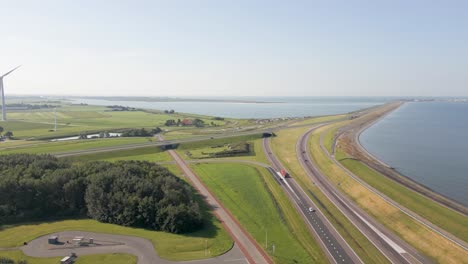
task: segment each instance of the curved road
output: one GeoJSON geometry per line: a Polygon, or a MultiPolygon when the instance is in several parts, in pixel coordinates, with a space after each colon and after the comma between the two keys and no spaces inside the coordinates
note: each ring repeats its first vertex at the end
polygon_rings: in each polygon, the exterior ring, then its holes
{"type": "Polygon", "coordinates": [[[313,162],[311,157],[308,143],[309,135],[317,128],[312,128],[300,137],[297,143],[296,153],[302,166],[310,177],[313,179],[316,184],[327,197],[379,250],[393,263],[432,263],[429,259],[422,255],[408,244],[392,233],[371,217],[344,195],[332,184],[328,181],[327,177],[323,175],[313,162]]]}
{"type": "Polygon", "coordinates": [[[98,254],[121,253],[130,254],[136,256],[138,260],[138,264],[168,264],[183,263],[206,264],[228,263],[237,264],[246,264],[248,263],[242,253],[236,245],[228,252],[220,256],[208,259],[176,262],[163,259],[158,256],[152,243],[146,239],[138,237],[79,231],[65,231],[53,234],[58,235],[60,241],[70,241],[76,236],[83,236],[86,238],[93,238],[96,246],[75,246],[71,244],[57,245],[49,245],[48,242],[49,235],[42,236],[31,241],[20,249],[27,255],[33,257],[53,257],[66,256],[73,252],[79,256],[84,255],[98,254]]]}
{"type": "Polygon", "coordinates": [[[352,178],[358,182],[367,189],[383,199],[385,201],[424,226],[448,240],[460,247],[466,251],[468,248],[467,243],[457,237],[437,226],[432,223],[409,209],[401,205],[378,190],[371,186],[366,182],[357,176],[342,164],[336,160],[336,158],[328,152],[323,143],[323,137],[324,133],[322,133],[320,137],[320,146],[322,150],[334,164],[340,167],[344,171],[352,178]]]}

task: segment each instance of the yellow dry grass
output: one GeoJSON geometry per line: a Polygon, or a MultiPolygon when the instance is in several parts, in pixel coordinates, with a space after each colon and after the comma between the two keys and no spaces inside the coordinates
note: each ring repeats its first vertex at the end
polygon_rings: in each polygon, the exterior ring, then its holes
{"type": "Polygon", "coordinates": [[[414,220],[372,192],[368,190],[358,182],[347,175],[347,173],[329,159],[325,154],[320,147],[320,134],[325,132],[332,126],[325,126],[314,131],[310,140],[310,151],[314,161],[320,169],[333,183],[338,184],[340,189],[373,217],[417,249],[438,262],[445,263],[468,263],[468,253],[461,248],[440,235],[433,232],[424,226],[414,220]]]}

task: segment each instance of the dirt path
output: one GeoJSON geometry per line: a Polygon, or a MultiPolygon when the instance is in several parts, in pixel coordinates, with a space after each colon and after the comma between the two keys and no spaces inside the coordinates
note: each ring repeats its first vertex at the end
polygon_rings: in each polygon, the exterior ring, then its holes
{"type": "Polygon", "coordinates": [[[233,216],[229,212],[215,197],[207,188],[190,168],[184,160],[173,150],[169,150],[170,154],[182,170],[187,178],[191,181],[193,185],[205,198],[208,205],[212,207],[215,214],[229,233],[246,257],[249,263],[256,263],[260,264],[265,263],[273,263],[270,258],[255,241],[241,226],[233,216]]]}

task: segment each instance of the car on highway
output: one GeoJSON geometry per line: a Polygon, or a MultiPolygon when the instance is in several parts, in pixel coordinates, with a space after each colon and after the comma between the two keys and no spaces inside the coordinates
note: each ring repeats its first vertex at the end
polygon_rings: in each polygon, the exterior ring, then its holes
{"type": "Polygon", "coordinates": [[[309,207],[309,211],[311,212],[315,212],[317,210],[313,209],[315,208],[309,207]]]}

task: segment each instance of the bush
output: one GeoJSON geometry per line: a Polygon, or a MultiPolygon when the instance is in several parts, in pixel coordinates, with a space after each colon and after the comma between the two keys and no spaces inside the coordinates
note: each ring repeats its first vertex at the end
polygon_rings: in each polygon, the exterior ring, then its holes
{"type": "Polygon", "coordinates": [[[0,257],[0,264],[13,264],[15,263],[14,260],[4,257],[0,257]]]}

